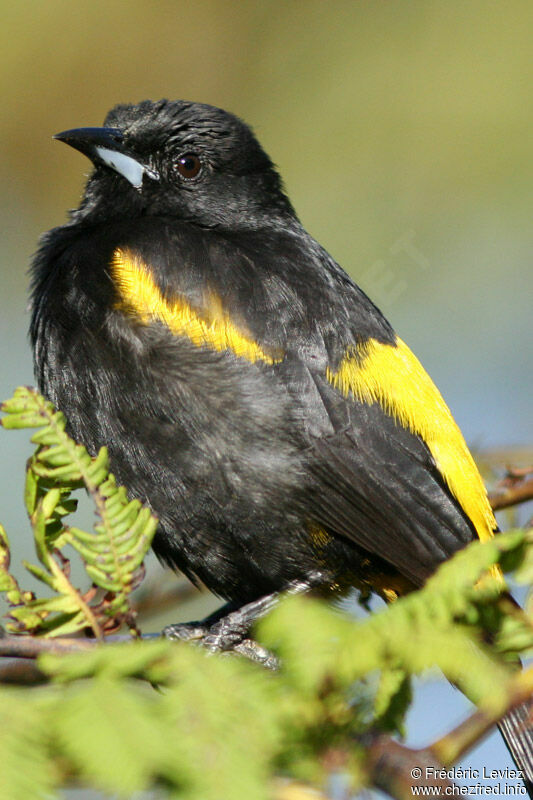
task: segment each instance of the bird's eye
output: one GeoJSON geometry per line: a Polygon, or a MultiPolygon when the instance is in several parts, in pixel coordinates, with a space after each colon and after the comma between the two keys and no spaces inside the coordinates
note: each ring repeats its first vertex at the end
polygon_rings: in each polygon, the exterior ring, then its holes
{"type": "Polygon", "coordinates": [[[202,163],[199,157],[193,153],[185,153],[179,157],[175,163],[175,167],[181,177],[187,180],[191,180],[195,178],[200,174],[202,167],[202,163]]]}

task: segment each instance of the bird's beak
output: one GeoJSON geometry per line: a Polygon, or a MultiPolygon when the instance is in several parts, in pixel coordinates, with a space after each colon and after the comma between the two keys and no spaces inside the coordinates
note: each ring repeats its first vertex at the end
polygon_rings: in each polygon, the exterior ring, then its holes
{"type": "Polygon", "coordinates": [[[130,182],[137,190],[142,188],[144,174],[155,180],[160,179],[157,171],[140,162],[125,151],[123,134],[119,129],[105,127],[97,128],[89,128],[70,129],[57,134],[53,138],[66,143],[84,154],[96,164],[103,164],[117,172],[130,182]]]}

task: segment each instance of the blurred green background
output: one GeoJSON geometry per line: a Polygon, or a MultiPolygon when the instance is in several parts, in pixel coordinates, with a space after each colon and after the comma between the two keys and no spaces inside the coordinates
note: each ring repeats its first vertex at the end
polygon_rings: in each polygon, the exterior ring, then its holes
{"type": "MultiPolygon", "coordinates": [[[[533,183],[532,165],[533,5],[529,0],[360,1],[238,2],[231,0],[114,0],[35,0],[17,3],[1,0],[0,67],[2,106],[0,125],[1,300],[0,331],[1,352],[0,397],[7,397],[17,384],[33,382],[27,337],[27,267],[40,233],[66,220],[66,209],[77,205],[89,164],[80,155],[51,140],[52,134],[65,128],[99,124],[114,103],[164,97],[198,100],[227,108],[250,122],[282,173],[289,194],[304,224],[376,301],[437,382],[470,443],[480,449],[502,448],[500,462],[508,460],[507,448],[521,446],[524,460],[532,457],[531,370],[533,280],[531,276],[533,183]]],[[[0,437],[2,499],[0,517],[22,550],[27,536],[21,498],[23,464],[28,452],[27,435],[2,433],[0,437]]],[[[498,742],[489,758],[505,758],[498,742]]],[[[422,715],[422,733],[428,733],[429,717],[422,715]]]]}

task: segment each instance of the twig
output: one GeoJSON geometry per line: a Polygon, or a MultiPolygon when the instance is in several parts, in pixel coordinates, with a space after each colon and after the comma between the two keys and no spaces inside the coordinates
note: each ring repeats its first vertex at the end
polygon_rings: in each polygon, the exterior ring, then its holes
{"type": "Polygon", "coordinates": [[[498,510],[529,501],[533,499],[533,476],[517,481],[510,485],[497,487],[493,492],[489,493],[489,499],[493,510],[498,510]]]}
{"type": "Polygon", "coordinates": [[[388,736],[383,735],[376,738],[369,747],[367,752],[368,760],[365,766],[370,768],[370,783],[397,800],[412,800],[413,794],[413,786],[434,788],[434,796],[448,796],[452,797],[457,795],[455,784],[446,777],[440,777],[444,768],[431,748],[413,749],[405,746],[388,736]]]}
{"type": "Polygon", "coordinates": [[[475,712],[462,723],[443,737],[432,744],[429,749],[445,766],[452,765],[485,735],[493,726],[513,709],[532,698],[533,694],[533,667],[519,672],[511,683],[508,702],[505,709],[499,713],[492,714],[486,711],[479,710],[475,712]]]}
{"type": "Polygon", "coordinates": [[[38,685],[49,682],[50,678],[38,668],[36,662],[17,658],[0,665],[0,684],[24,685],[27,686],[38,685]]]}
{"type": "Polygon", "coordinates": [[[98,645],[96,640],[76,638],[48,639],[22,635],[20,636],[7,636],[0,639],[0,657],[34,659],[42,653],[65,653],[91,649],[98,645]]]}
{"type": "Polygon", "coordinates": [[[522,467],[508,466],[507,470],[507,474],[501,482],[502,485],[511,485],[517,482],[517,481],[525,478],[529,475],[533,475],[533,465],[526,467],[522,467]]]}
{"type": "Polygon", "coordinates": [[[409,800],[413,797],[412,786],[437,787],[436,796],[454,795],[452,781],[439,778],[439,770],[447,769],[474,746],[505,716],[514,709],[533,697],[533,667],[516,675],[511,684],[507,706],[498,713],[494,713],[478,710],[444,736],[425,748],[416,750],[404,746],[387,736],[377,737],[368,748],[368,765],[370,769],[370,783],[398,800],[409,800]]]}

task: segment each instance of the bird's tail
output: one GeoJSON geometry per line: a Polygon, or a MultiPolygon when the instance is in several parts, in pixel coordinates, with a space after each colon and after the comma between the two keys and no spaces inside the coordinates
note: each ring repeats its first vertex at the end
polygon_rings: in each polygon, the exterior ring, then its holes
{"type": "Polygon", "coordinates": [[[521,772],[529,797],[533,799],[533,699],[529,699],[510,711],[500,722],[498,726],[510,754],[516,766],[521,772]]]}

